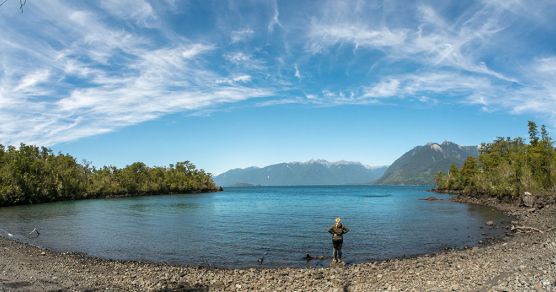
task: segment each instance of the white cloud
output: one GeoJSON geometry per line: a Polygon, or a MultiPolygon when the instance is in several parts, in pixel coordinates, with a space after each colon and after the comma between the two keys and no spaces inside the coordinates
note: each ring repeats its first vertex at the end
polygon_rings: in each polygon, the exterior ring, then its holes
{"type": "Polygon", "coordinates": [[[243,68],[247,70],[255,71],[259,72],[263,74],[267,74],[267,69],[265,65],[264,61],[256,58],[249,54],[242,52],[230,52],[223,55],[224,59],[232,64],[237,67],[243,68]]]}
{"type": "Polygon", "coordinates": [[[258,107],[264,107],[281,105],[298,104],[304,104],[308,103],[307,101],[301,98],[282,98],[280,99],[276,99],[268,100],[256,103],[257,108],[258,107]]]}
{"type": "Polygon", "coordinates": [[[225,84],[244,83],[251,82],[252,78],[250,75],[243,74],[245,75],[241,75],[235,76],[231,78],[216,80],[216,83],[219,84],[225,84]]]}
{"type": "MultiPolygon", "coordinates": [[[[433,104],[439,103],[439,99],[430,96],[443,96],[446,102],[454,102],[455,97],[457,102],[461,102],[475,104],[479,102],[480,98],[485,96],[498,97],[504,93],[498,92],[499,88],[493,85],[488,78],[484,77],[469,76],[464,74],[446,71],[439,71],[432,73],[406,74],[393,77],[385,77],[374,84],[368,86],[364,86],[356,90],[341,90],[337,91],[323,90],[318,96],[314,94],[306,94],[306,100],[301,100],[305,103],[324,105],[355,104],[364,104],[393,103],[402,99],[413,99],[422,103],[433,104]],[[463,101],[457,101],[459,99],[463,101]]],[[[482,105],[486,108],[490,105],[486,100],[482,105]]]]}
{"type": "Polygon", "coordinates": [[[251,76],[247,75],[239,75],[241,76],[237,76],[232,79],[235,82],[248,82],[252,80],[251,76]]]}
{"type": "Polygon", "coordinates": [[[309,44],[308,50],[314,54],[336,45],[345,43],[352,44],[356,49],[361,47],[383,51],[389,60],[408,60],[429,66],[438,67],[448,67],[473,73],[489,75],[502,80],[511,81],[517,81],[491,69],[477,56],[471,47],[480,47],[477,43],[488,42],[489,38],[504,28],[495,17],[484,16],[485,11],[479,11],[461,25],[451,25],[438,15],[432,7],[422,6],[417,9],[421,24],[416,28],[398,28],[394,29],[387,26],[371,26],[358,20],[353,20],[348,17],[340,23],[326,20],[313,21],[308,32],[309,44]]]}
{"type": "Polygon", "coordinates": [[[530,66],[523,68],[523,75],[528,77],[522,81],[523,85],[517,89],[499,88],[493,88],[497,91],[491,94],[477,97],[473,97],[469,99],[470,103],[483,105],[488,108],[500,108],[507,109],[516,114],[527,113],[540,114],[546,117],[556,124],[556,82],[556,56],[550,56],[536,59],[530,66]]]}
{"type": "Polygon", "coordinates": [[[244,63],[250,61],[251,58],[249,56],[242,52],[232,52],[234,53],[229,53],[224,55],[225,58],[229,61],[233,63],[239,64],[244,63]]]}
{"type": "Polygon", "coordinates": [[[301,75],[298,64],[294,64],[294,75],[297,79],[301,79],[302,78],[301,75]]]}
{"type": "Polygon", "coordinates": [[[215,49],[215,45],[205,42],[192,42],[182,38],[171,39],[170,45],[158,44],[150,40],[102,21],[91,11],[77,10],[54,0],[41,6],[36,10],[29,10],[29,16],[40,23],[49,23],[36,31],[40,38],[33,35],[23,35],[15,28],[26,25],[25,20],[4,18],[0,20],[1,27],[6,27],[0,39],[0,49],[4,52],[0,69],[0,143],[15,144],[22,142],[49,145],[113,131],[117,129],[157,118],[168,113],[199,110],[224,104],[273,95],[274,89],[248,86],[252,78],[250,74],[232,74],[212,69],[207,61],[215,49]],[[231,80],[227,83],[216,82],[224,79],[231,80]],[[68,84],[67,79],[79,80],[68,84]],[[52,47],[52,43],[65,45],[52,47]]]}
{"type": "Polygon", "coordinates": [[[109,13],[117,17],[127,20],[131,20],[139,24],[146,26],[150,26],[157,18],[155,13],[151,5],[147,1],[141,0],[119,0],[115,1],[111,0],[102,0],[100,3],[102,8],[109,13]]]}
{"type": "Polygon", "coordinates": [[[248,28],[245,29],[232,31],[230,35],[231,42],[234,43],[241,42],[249,39],[254,35],[254,31],[252,29],[248,28]]]}
{"type": "Polygon", "coordinates": [[[366,88],[363,93],[363,97],[377,98],[384,97],[391,97],[397,95],[399,91],[400,82],[396,79],[388,79],[380,82],[374,86],[366,88]]]}
{"type": "Polygon", "coordinates": [[[399,30],[393,31],[386,27],[375,29],[368,28],[365,24],[361,23],[321,24],[323,23],[312,23],[309,32],[310,45],[309,50],[314,53],[321,52],[326,48],[344,42],[352,43],[357,48],[361,46],[372,47],[382,50],[401,45],[405,42],[407,32],[404,30],[399,30]]]}
{"type": "MultiPolygon", "coordinates": [[[[545,51],[542,57],[529,56],[510,70],[492,62],[499,53],[493,46],[501,33],[511,41],[511,23],[522,16],[531,21],[538,19],[551,22],[542,11],[548,4],[532,5],[522,1],[485,0],[469,6],[460,14],[448,17],[432,6],[420,5],[408,12],[399,7],[415,5],[393,1],[383,3],[330,1],[318,6],[322,11],[311,11],[311,18],[299,18],[288,9],[279,10],[277,1],[271,2],[271,15],[262,13],[261,19],[244,18],[232,25],[218,25],[219,32],[196,35],[194,28],[174,32],[159,8],[164,5],[174,8],[184,5],[137,1],[66,2],[55,0],[35,5],[22,16],[18,13],[0,18],[0,48],[3,53],[0,57],[0,143],[27,143],[51,144],[107,132],[175,112],[204,113],[217,109],[224,104],[260,97],[271,97],[254,104],[261,106],[284,104],[309,104],[317,106],[332,106],[340,104],[363,104],[416,102],[427,103],[463,103],[487,110],[503,110],[518,114],[531,113],[556,118],[556,58],[545,51]],[[266,42],[253,36],[260,25],[268,31],[266,42]],[[338,77],[338,84],[322,82],[338,77]],[[281,29],[279,38],[272,32],[281,29]]],[[[534,55],[526,49],[532,45],[519,42],[519,50],[534,55]]],[[[508,54],[500,58],[519,59],[516,55],[508,54]]],[[[230,21],[229,16],[214,18],[230,21]]],[[[515,48],[511,53],[522,53],[515,48]]]]}
{"type": "Polygon", "coordinates": [[[194,45],[188,47],[183,50],[181,54],[182,56],[183,57],[187,59],[191,59],[202,53],[206,52],[212,49],[213,49],[213,47],[208,45],[202,44],[192,44],[194,45]]]}
{"type": "Polygon", "coordinates": [[[279,13],[278,4],[276,0],[274,0],[272,3],[273,15],[271,20],[268,25],[267,30],[268,28],[268,32],[272,33],[274,30],[275,26],[283,27],[279,20],[279,13]]]}
{"type": "Polygon", "coordinates": [[[45,69],[41,70],[38,70],[24,76],[19,83],[13,90],[14,91],[23,91],[34,87],[41,83],[42,83],[48,80],[50,74],[49,70],[45,69]]]}

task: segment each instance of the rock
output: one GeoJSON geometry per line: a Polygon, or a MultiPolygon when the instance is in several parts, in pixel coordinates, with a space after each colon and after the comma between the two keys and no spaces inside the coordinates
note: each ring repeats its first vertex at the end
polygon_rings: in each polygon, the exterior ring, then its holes
{"type": "Polygon", "coordinates": [[[529,208],[534,207],[536,201],[536,197],[529,192],[525,192],[522,197],[521,200],[521,205],[529,208]]]}
{"type": "Polygon", "coordinates": [[[490,220],[488,222],[487,220],[485,224],[489,226],[493,226],[494,224],[494,222],[490,220]]]}
{"type": "Polygon", "coordinates": [[[442,200],[442,199],[432,196],[428,196],[430,197],[420,199],[420,200],[433,201],[442,200]]]}

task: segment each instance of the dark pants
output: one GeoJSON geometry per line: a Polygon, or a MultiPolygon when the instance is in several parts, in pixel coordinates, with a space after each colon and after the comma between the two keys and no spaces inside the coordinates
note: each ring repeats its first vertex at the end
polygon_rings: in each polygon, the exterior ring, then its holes
{"type": "Polygon", "coordinates": [[[341,252],[343,241],[344,240],[333,240],[333,259],[336,260],[341,260],[342,256],[342,250],[341,252]]]}

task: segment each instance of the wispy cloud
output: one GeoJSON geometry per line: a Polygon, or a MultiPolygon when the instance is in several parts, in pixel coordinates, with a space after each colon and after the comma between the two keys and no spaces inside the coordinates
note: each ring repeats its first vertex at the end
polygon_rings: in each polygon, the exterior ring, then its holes
{"type": "Polygon", "coordinates": [[[528,66],[522,69],[524,76],[528,76],[523,81],[525,85],[514,88],[495,88],[496,92],[492,92],[484,95],[477,99],[470,98],[469,102],[474,103],[481,104],[487,107],[508,109],[517,114],[524,113],[533,113],[542,114],[547,117],[556,125],[556,56],[551,57],[546,57],[538,58],[528,66]]]}
{"type": "Polygon", "coordinates": [[[111,14],[115,16],[123,19],[132,21],[138,24],[145,26],[150,26],[157,20],[157,16],[154,11],[152,7],[149,3],[144,0],[121,0],[117,1],[103,0],[100,3],[102,7],[106,11],[111,14]]]}
{"type": "Polygon", "coordinates": [[[316,53],[321,52],[328,47],[345,42],[352,43],[357,48],[361,46],[374,48],[383,50],[402,45],[405,41],[407,32],[403,30],[393,31],[387,28],[374,29],[368,28],[364,23],[349,23],[331,24],[313,23],[309,32],[310,44],[309,48],[311,52],[316,53]]]}
{"type": "Polygon", "coordinates": [[[465,6],[402,1],[374,2],[324,1],[318,5],[307,3],[268,2],[219,5],[202,2],[208,12],[199,17],[193,3],[134,1],[75,2],[55,0],[44,2],[31,2],[23,15],[17,9],[2,11],[0,43],[0,143],[36,143],[48,145],[108,132],[177,112],[190,114],[214,112],[228,104],[255,99],[253,106],[299,105],[330,106],[345,104],[403,104],[414,102],[432,104],[456,103],[489,111],[500,110],[515,114],[531,113],[556,120],[556,59],[552,42],[539,40],[553,39],[554,4],[543,0],[534,2],[490,0],[469,1],[465,6]],[[188,11],[187,17],[174,17],[188,11]],[[187,11],[178,10],[187,5],[187,11]]]}
{"type": "Polygon", "coordinates": [[[248,28],[245,29],[237,30],[231,32],[230,37],[232,43],[235,43],[247,40],[251,38],[254,34],[254,32],[252,29],[248,28]]]}
{"type": "MultiPolygon", "coordinates": [[[[273,94],[273,89],[245,85],[252,77],[246,74],[229,76],[224,72],[214,70],[206,60],[207,54],[211,54],[215,47],[208,43],[196,43],[181,39],[174,39],[167,45],[154,43],[149,39],[121,29],[101,21],[93,12],[80,10],[59,2],[53,2],[41,7],[43,11],[29,12],[37,21],[54,24],[48,30],[64,32],[53,34],[46,38],[25,37],[13,28],[3,31],[0,49],[6,52],[0,76],[0,139],[5,144],[24,142],[48,145],[108,132],[130,125],[154,119],[168,113],[194,110],[273,94]],[[217,82],[225,79],[231,82],[217,82]],[[64,47],[55,44],[64,43],[64,47]]],[[[131,11],[125,15],[120,15],[122,7],[110,7],[111,12],[124,18],[141,19],[149,15],[131,11]]],[[[8,20],[0,20],[6,28],[8,20]]]]}
{"type": "Polygon", "coordinates": [[[298,64],[294,64],[294,75],[297,79],[301,79],[302,78],[301,75],[298,64]]]}
{"type": "MultiPolygon", "coordinates": [[[[517,1],[487,1],[471,4],[459,18],[453,19],[441,16],[433,6],[416,4],[411,20],[391,25],[386,22],[374,22],[360,17],[361,8],[346,9],[336,3],[323,7],[323,14],[330,17],[314,18],[307,33],[308,41],[306,48],[312,54],[333,55],[347,45],[354,47],[353,54],[377,51],[380,57],[369,65],[372,71],[385,66],[405,69],[384,75],[369,85],[356,84],[333,95],[334,103],[375,103],[390,99],[412,99],[427,103],[437,103],[439,99],[446,103],[464,103],[482,106],[483,110],[507,110],[513,113],[535,113],[550,117],[556,116],[556,88],[553,84],[556,79],[554,56],[533,59],[528,66],[498,69],[488,64],[498,52],[497,39],[504,43],[514,32],[510,30],[516,19],[507,14],[523,16],[540,24],[546,20],[546,16],[535,18],[531,14],[543,14],[542,9],[551,5],[545,1],[526,12],[527,3],[517,1]],[[346,89],[354,94],[345,94],[346,89]]],[[[505,54],[521,54],[518,50],[512,52],[506,49],[505,54]]],[[[516,55],[510,55],[514,62],[520,58],[516,55]]],[[[326,100],[327,94],[318,94],[326,100]]]]}
{"type": "Polygon", "coordinates": [[[273,1],[272,2],[272,6],[273,14],[271,19],[269,23],[267,28],[270,33],[272,33],[274,30],[276,26],[281,27],[282,27],[282,24],[280,23],[279,16],[279,11],[278,4],[276,0],[275,0],[273,1]]]}
{"type": "Polygon", "coordinates": [[[461,25],[450,24],[437,14],[433,8],[426,6],[419,6],[417,16],[420,21],[417,27],[411,28],[400,28],[392,29],[386,26],[372,27],[367,24],[356,21],[347,21],[340,23],[331,23],[327,20],[320,21],[312,24],[308,34],[310,41],[309,49],[313,54],[335,45],[343,43],[352,43],[356,49],[361,47],[383,51],[390,60],[408,60],[434,67],[448,67],[473,73],[490,75],[496,78],[511,81],[515,80],[491,69],[483,62],[477,59],[472,44],[478,47],[494,34],[505,28],[497,22],[497,18],[490,18],[483,15],[484,11],[478,12],[461,25]]]}

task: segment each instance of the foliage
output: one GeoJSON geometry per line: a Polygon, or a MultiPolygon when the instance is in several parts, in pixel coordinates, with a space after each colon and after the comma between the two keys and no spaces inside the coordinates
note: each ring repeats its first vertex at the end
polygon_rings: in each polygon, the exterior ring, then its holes
{"type": "Polygon", "coordinates": [[[37,203],[60,200],[156,194],[203,192],[217,190],[211,175],[203,170],[198,170],[190,161],[180,162],[168,167],[148,167],[143,163],[137,162],[122,168],[107,166],[97,169],[86,162],[79,164],[74,157],[66,154],[54,154],[49,148],[32,146],[21,144],[19,148],[11,146],[5,147],[0,144],[0,206],[37,203]]]}
{"type": "Polygon", "coordinates": [[[437,190],[442,190],[463,193],[469,195],[486,195],[502,197],[506,196],[515,197],[519,196],[525,191],[534,192],[540,194],[556,194],[556,150],[545,126],[541,126],[540,135],[535,122],[529,121],[528,125],[529,133],[529,145],[521,138],[498,138],[491,143],[481,145],[479,158],[468,157],[460,170],[454,164],[447,174],[439,173],[436,177],[437,190]]]}

